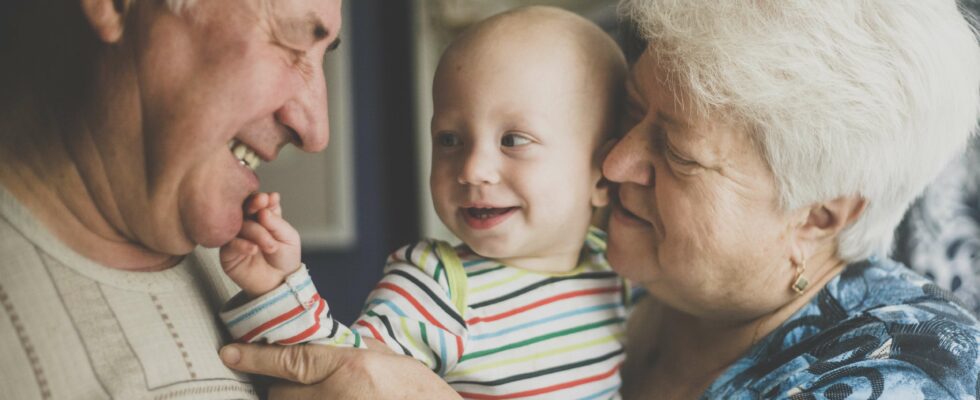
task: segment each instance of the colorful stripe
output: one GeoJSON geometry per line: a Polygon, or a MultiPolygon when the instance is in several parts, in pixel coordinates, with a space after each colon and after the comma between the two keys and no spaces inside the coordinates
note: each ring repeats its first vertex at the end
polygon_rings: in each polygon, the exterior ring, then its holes
{"type": "Polygon", "coordinates": [[[547,397],[593,399],[615,397],[620,385],[618,370],[625,356],[621,343],[629,298],[624,292],[625,284],[606,265],[604,233],[591,230],[584,241],[583,256],[572,271],[563,275],[543,274],[513,268],[437,242],[425,241],[397,250],[391,254],[382,280],[370,294],[361,316],[351,330],[333,320],[324,301],[316,295],[317,307],[302,307],[297,289],[287,290],[250,309],[234,310],[239,322],[258,326],[247,333],[254,340],[276,338],[281,344],[333,338],[327,342],[363,347],[362,334],[374,338],[395,352],[416,358],[445,379],[466,399],[512,399],[528,397],[547,397]],[[260,315],[269,321],[258,321],[260,315]]]}

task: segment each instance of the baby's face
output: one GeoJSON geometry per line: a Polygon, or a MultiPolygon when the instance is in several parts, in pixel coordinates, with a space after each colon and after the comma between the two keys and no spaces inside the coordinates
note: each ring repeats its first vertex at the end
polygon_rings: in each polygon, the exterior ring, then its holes
{"type": "Polygon", "coordinates": [[[563,252],[578,252],[582,245],[594,205],[604,205],[605,193],[596,187],[600,176],[596,151],[605,133],[606,96],[583,86],[584,67],[560,65],[562,58],[544,55],[537,61],[498,57],[470,57],[458,63],[449,63],[437,74],[434,92],[434,114],[431,128],[432,152],[431,191],[436,212],[450,230],[480,255],[524,268],[535,263],[527,261],[563,252]]]}

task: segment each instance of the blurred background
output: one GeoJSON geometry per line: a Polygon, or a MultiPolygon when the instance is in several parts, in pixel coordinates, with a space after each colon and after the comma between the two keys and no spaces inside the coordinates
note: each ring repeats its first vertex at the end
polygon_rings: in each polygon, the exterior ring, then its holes
{"type": "Polygon", "coordinates": [[[379,279],[388,253],[423,236],[454,240],[437,218],[431,204],[428,188],[431,104],[430,91],[434,69],[444,48],[457,34],[476,21],[511,8],[535,4],[554,5],[584,15],[615,35],[616,21],[615,0],[349,0],[344,3],[342,46],[325,58],[324,71],[328,84],[331,137],[326,152],[307,155],[290,146],[284,149],[277,162],[259,167],[263,190],[282,192],[285,217],[299,228],[304,246],[303,258],[323,296],[328,300],[335,318],[348,324],[355,319],[367,294],[379,279]]]}

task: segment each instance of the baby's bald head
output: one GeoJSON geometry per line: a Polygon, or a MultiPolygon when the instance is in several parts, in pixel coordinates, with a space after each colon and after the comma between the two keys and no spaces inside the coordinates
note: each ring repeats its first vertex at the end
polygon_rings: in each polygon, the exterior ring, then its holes
{"type": "MultiPolygon", "coordinates": [[[[578,96],[584,113],[594,113],[602,126],[592,132],[600,138],[605,138],[614,133],[627,67],[621,51],[613,39],[594,23],[574,13],[556,7],[532,6],[511,10],[488,18],[472,26],[455,39],[445,51],[437,69],[433,92],[436,104],[440,101],[440,93],[444,93],[447,85],[466,85],[490,75],[502,81],[518,75],[563,76],[562,88],[554,96],[578,96]]],[[[540,90],[554,90],[542,84],[540,90]]],[[[487,91],[486,96],[495,96],[494,91],[487,91]]]]}
{"type": "Polygon", "coordinates": [[[447,226],[478,254],[534,270],[557,265],[573,268],[594,207],[607,205],[607,189],[601,178],[601,145],[615,132],[626,69],[624,58],[613,40],[596,25],[570,12],[550,7],[527,7],[500,14],[480,22],[463,33],[445,51],[437,69],[433,90],[431,191],[436,212],[447,226]],[[511,210],[507,216],[494,217],[501,224],[492,226],[488,215],[470,213],[474,206],[511,210]],[[568,258],[553,264],[558,255],[568,258]]]}

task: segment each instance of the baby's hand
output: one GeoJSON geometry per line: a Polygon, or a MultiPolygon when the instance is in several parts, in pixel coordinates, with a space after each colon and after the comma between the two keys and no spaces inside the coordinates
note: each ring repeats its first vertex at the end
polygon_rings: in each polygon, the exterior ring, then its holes
{"type": "Polygon", "coordinates": [[[246,218],[237,237],[220,248],[220,260],[225,273],[251,297],[258,297],[274,289],[283,283],[286,276],[296,271],[300,265],[300,240],[298,232],[281,217],[280,197],[278,193],[259,193],[252,196],[246,203],[245,214],[246,218]]]}

